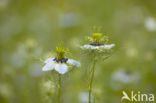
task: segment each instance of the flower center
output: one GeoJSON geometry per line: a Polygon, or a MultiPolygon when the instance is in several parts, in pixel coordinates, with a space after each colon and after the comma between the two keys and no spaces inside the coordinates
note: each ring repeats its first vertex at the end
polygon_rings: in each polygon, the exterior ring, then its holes
{"type": "Polygon", "coordinates": [[[65,54],[68,53],[69,53],[69,49],[67,47],[66,49],[63,47],[56,47],[56,51],[57,55],[54,61],[64,63],[65,61],[66,63],[68,59],[66,57],[65,59],[65,54]]]}
{"type": "Polygon", "coordinates": [[[56,61],[58,63],[66,63],[68,60],[68,58],[64,58],[60,60],[60,59],[55,58],[54,61],[56,61]]]}
{"type": "Polygon", "coordinates": [[[97,46],[101,46],[105,44],[101,43],[91,43],[88,45],[97,46]]]}
{"type": "Polygon", "coordinates": [[[104,45],[104,43],[108,42],[108,36],[103,36],[103,34],[101,33],[94,33],[93,32],[92,37],[88,37],[87,39],[91,42],[90,45],[95,46],[99,46],[104,45]]]}
{"type": "Polygon", "coordinates": [[[93,41],[95,44],[99,44],[101,41],[103,34],[101,33],[93,33],[92,35],[93,41]]]}
{"type": "Polygon", "coordinates": [[[65,56],[66,50],[62,47],[56,47],[57,59],[62,60],[65,56]]]}

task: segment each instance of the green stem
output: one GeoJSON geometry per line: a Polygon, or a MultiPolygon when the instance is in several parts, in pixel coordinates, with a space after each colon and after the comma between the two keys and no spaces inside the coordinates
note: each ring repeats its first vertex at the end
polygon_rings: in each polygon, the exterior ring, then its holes
{"type": "Polygon", "coordinates": [[[89,85],[89,103],[91,103],[91,97],[92,89],[92,85],[94,77],[95,70],[96,60],[94,60],[92,69],[91,78],[89,85]]]}
{"type": "Polygon", "coordinates": [[[58,88],[58,103],[61,103],[61,83],[62,85],[61,80],[61,74],[58,74],[59,79],[58,88]]]}

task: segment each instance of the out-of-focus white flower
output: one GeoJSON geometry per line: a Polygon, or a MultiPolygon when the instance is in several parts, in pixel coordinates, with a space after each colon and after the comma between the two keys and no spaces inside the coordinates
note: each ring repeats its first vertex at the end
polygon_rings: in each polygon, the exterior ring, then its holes
{"type": "Polygon", "coordinates": [[[78,25],[79,25],[80,21],[79,23],[80,19],[80,15],[79,15],[75,13],[63,13],[59,15],[60,17],[59,16],[59,21],[60,27],[65,28],[74,27],[78,25]]]}
{"type": "Polygon", "coordinates": [[[68,59],[58,60],[55,58],[49,58],[45,60],[45,64],[46,63],[44,67],[42,69],[43,71],[47,71],[55,69],[58,73],[63,74],[67,72],[69,67],[68,65],[70,65],[80,67],[81,66],[80,62],[77,61],[72,59],[68,59]]]}
{"type": "Polygon", "coordinates": [[[152,32],[156,31],[156,20],[155,19],[150,17],[151,18],[147,18],[145,21],[145,26],[148,30],[152,32]]]}
{"type": "Polygon", "coordinates": [[[136,79],[134,75],[125,70],[121,69],[117,71],[112,74],[112,79],[115,80],[119,81],[126,84],[129,83],[130,83],[134,80],[136,79]]]}
{"type": "Polygon", "coordinates": [[[114,44],[102,45],[94,45],[88,44],[86,45],[80,46],[81,49],[103,49],[101,48],[106,49],[110,49],[116,45],[114,44]]]}
{"type": "Polygon", "coordinates": [[[43,83],[44,88],[45,88],[49,90],[53,87],[54,89],[54,83],[51,81],[47,81],[43,83]]]}
{"type": "Polygon", "coordinates": [[[37,47],[37,43],[35,39],[31,38],[28,38],[25,42],[26,47],[29,48],[33,48],[37,47]]]}
{"type": "Polygon", "coordinates": [[[137,83],[137,82],[140,78],[140,75],[138,73],[134,72],[130,72],[124,69],[118,69],[118,70],[112,73],[111,78],[111,83],[110,81],[112,89],[116,90],[120,90],[123,89],[124,85],[130,84],[137,83]]]}
{"type": "Polygon", "coordinates": [[[10,0],[0,0],[0,9],[5,9],[8,5],[10,0]]]}
{"type": "Polygon", "coordinates": [[[14,93],[13,94],[13,90],[11,86],[12,85],[10,85],[6,83],[0,83],[0,95],[3,97],[8,99],[12,97],[14,93]]]}
{"type": "Polygon", "coordinates": [[[124,69],[118,69],[118,70],[112,73],[111,78],[111,86],[114,90],[118,90],[122,89],[124,85],[134,83],[136,83],[140,78],[139,74],[135,72],[130,72],[124,69]]]}
{"type": "Polygon", "coordinates": [[[133,58],[137,57],[139,53],[138,52],[137,48],[133,47],[129,47],[126,51],[127,56],[133,58]]]}
{"type": "Polygon", "coordinates": [[[49,80],[50,81],[44,81],[42,85],[42,90],[45,95],[46,93],[46,96],[51,96],[54,92],[55,94],[55,86],[54,82],[53,82],[49,80]]]}
{"type": "Polygon", "coordinates": [[[69,40],[71,41],[69,43],[70,47],[72,47],[74,49],[78,48],[80,46],[80,42],[78,38],[76,37],[69,40]]]}
{"type": "MultiPolygon", "coordinates": [[[[81,92],[79,95],[79,99],[80,103],[88,103],[89,93],[87,92],[81,92]]],[[[93,103],[93,98],[91,98],[91,103],[93,103]]]]}

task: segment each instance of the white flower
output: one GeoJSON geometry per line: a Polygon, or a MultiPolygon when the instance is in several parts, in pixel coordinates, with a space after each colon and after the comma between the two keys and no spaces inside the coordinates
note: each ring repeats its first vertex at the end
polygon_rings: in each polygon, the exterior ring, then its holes
{"type": "Polygon", "coordinates": [[[56,71],[61,74],[65,74],[68,70],[68,65],[67,64],[79,67],[81,66],[80,62],[77,61],[72,59],[66,59],[62,61],[55,60],[57,59],[55,58],[49,58],[45,60],[45,64],[46,63],[44,67],[41,69],[44,71],[54,70],[52,69],[56,70],[56,71]]]}
{"type": "Polygon", "coordinates": [[[49,90],[52,90],[50,89],[54,88],[54,83],[51,81],[47,81],[43,83],[44,88],[45,88],[49,90]]]}
{"type": "Polygon", "coordinates": [[[147,18],[145,21],[145,26],[148,30],[152,32],[152,31],[156,31],[156,20],[155,19],[150,17],[151,18],[147,18]]]}
{"type": "Polygon", "coordinates": [[[76,26],[80,24],[80,21],[79,23],[81,16],[79,14],[73,13],[63,13],[59,15],[59,23],[60,27],[65,28],[75,27],[76,26]]]}
{"type": "Polygon", "coordinates": [[[117,90],[122,90],[125,86],[126,85],[138,83],[138,82],[141,78],[140,79],[140,74],[136,72],[130,72],[123,68],[122,68],[120,69],[119,69],[113,72],[111,76],[111,78],[110,85],[112,89],[117,90]]]}
{"type": "Polygon", "coordinates": [[[44,88],[41,88],[44,94],[46,94],[48,96],[53,95],[51,94],[55,93],[55,83],[49,80],[48,81],[44,81],[42,84],[42,87],[44,88]]]}
{"type": "Polygon", "coordinates": [[[131,83],[137,79],[137,76],[135,74],[129,73],[125,70],[123,69],[119,69],[121,70],[118,70],[112,74],[112,79],[118,81],[119,81],[126,84],[129,83],[131,83]]]}
{"type": "Polygon", "coordinates": [[[108,50],[115,46],[115,44],[103,45],[96,45],[98,46],[89,44],[87,45],[80,46],[81,49],[99,49],[103,48],[108,50]]]}

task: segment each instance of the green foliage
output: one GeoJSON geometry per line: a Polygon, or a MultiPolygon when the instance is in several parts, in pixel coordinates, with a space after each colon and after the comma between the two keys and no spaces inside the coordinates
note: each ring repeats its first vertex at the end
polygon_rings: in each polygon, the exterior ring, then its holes
{"type": "MultiPolygon", "coordinates": [[[[121,98],[122,90],[139,90],[143,93],[152,93],[156,94],[156,88],[155,84],[156,78],[156,67],[155,63],[156,59],[155,48],[155,31],[148,30],[145,25],[145,21],[149,17],[156,19],[155,12],[155,8],[156,0],[89,0],[78,0],[68,1],[64,0],[65,3],[54,0],[0,0],[0,62],[1,66],[0,73],[0,103],[56,103],[56,89],[52,87],[54,89],[47,91],[42,84],[47,81],[51,81],[57,84],[57,78],[55,78],[55,71],[49,72],[42,72],[42,68],[44,64],[41,63],[40,58],[47,58],[50,52],[53,56],[57,56],[57,54],[51,52],[60,41],[64,44],[65,47],[69,47],[75,59],[81,61],[82,67],[80,68],[76,68],[65,77],[63,83],[63,101],[70,103],[80,103],[79,95],[83,92],[88,91],[88,77],[87,73],[89,73],[88,65],[91,65],[91,59],[94,55],[92,54],[98,55],[96,59],[99,60],[95,74],[95,80],[93,83],[93,94],[96,98],[95,103],[121,103],[121,98]],[[87,43],[96,42],[109,43],[109,41],[116,44],[115,52],[111,51],[99,50],[95,52],[91,50],[81,52],[79,46],[80,46],[79,42],[83,40],[84,37],[92,33],[104,33],[103,36],[95,36],[93,41],[92,34],[88,39],[87,43]],[[130,71],[129,75],[135,78],[135,81],[124,83],[119,80],[121,82],[112,79],[115,72],[119,71],[122,67],[126,71],[130,71]],[[102,26],[103,31],[90,31],[93,25],[102,26]],[[49,94],[48,98],[46,94],[49,94]],[[84,60],[82,59],[88,57],[84,60]],[[109,59],[105,59],[109,57],[109,59]],[[104,63],[102,59],[104,59],[104,63]]],[[[64,52],[62,49],[59,58],[64,58],[64,52]]]]}

